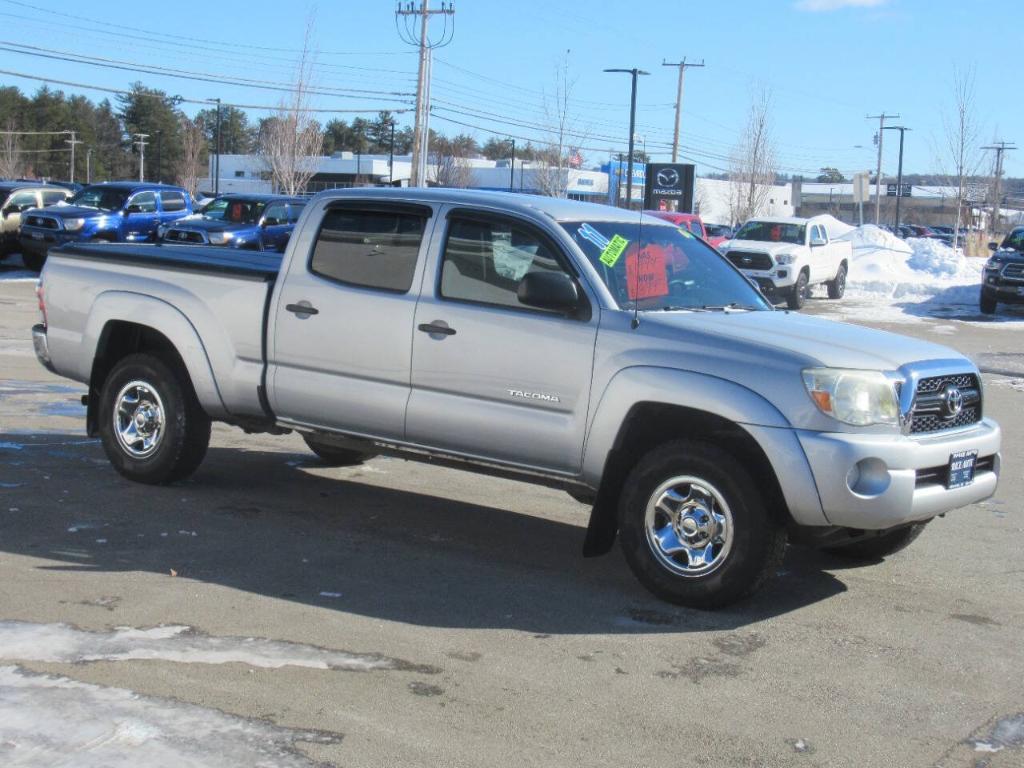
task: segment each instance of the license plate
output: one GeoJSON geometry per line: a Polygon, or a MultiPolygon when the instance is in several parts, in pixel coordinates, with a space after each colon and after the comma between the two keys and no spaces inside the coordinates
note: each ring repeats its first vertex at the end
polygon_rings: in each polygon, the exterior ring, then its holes
{"type": "Polygon", "coordinates": [[[43,234],[44,233],[32,231],[34,232],[31,232],[31,237],[36,240],[43,240],[44,236],[43,234]]]}
{"type": "Polygon", "coordinates": [[[966,450],[951,454],[949,464],[946,488],[953,489],[967,486],[974,482],[975,466],[978,454],[978,450],[966,450]]]}

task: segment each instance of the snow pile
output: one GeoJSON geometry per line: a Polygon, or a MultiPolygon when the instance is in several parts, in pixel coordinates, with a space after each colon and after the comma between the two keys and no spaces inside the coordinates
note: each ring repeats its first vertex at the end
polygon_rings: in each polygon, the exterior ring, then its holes
{"type": "Polygon", "coordinates": [[[855,251],[866,249],[881,249],[910,254],[913,250],[909,244],[889,232],[874,225],[867,224],[860,227],[848,227],[845,233],[836,235],[836,238],[850,241],[855,251]]]}
{"type": "Polygon", "coordinates": [[[907,241],[913,252],[907,264],[913,269],[923,271],[939,277],[962,278],[968,279],[976,277],[977,273],[971,270],[966,259],[939,240],[928,238],[912,238],[907,241]]]}

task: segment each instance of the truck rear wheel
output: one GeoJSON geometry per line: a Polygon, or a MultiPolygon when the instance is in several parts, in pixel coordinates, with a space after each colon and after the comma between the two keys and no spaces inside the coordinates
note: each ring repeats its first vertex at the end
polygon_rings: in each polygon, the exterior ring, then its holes
{"type": "Polygon", "coordinates": [[[341,448],[319,440],[307,435],[303,435],[304,440],[309,448],[328,466],[338,467],[359,465],[372,458],[376,454],[341,448]]]}
{"type": "Polygon", "coordinates": [[[841,264],[834,279],[827,282],[828,297],[831,299],[841,299],[845,293],[847,274],[847,268],[846,264],[841,264]]]}
{"type": "Polygon", "coordinates": [[[197,469],[205,456],[210,439],[211,421],[198,402],[186,374],[155,355],[142,353],[128,356],[115,365],[102,386],[99,407],[99,432],[108,459],[120,474],[133,481],[149,484],[165,484],[188,477],[197,469]]]}
{"type": "Polygon", "coordinates": [[[804,270],[799,274],[796,282],[787,297],[787,304],[790,309],[798,310],[804,307],[809,292],[809,288],[808,284],[809,280],[808,272],[804,270]]]}
{"type": "Polygon", "coordinates": [[[851,544],[825,548],[826,551],[839,556],[852,559],[877,560],[897,552],[909,546],[924,531],[927,521],[888,531],[873,537],[860,540],[851,544]]]}
{"type": "Polygon", "coordinates": [[[766,507],[751,475],[729,453],[711,444],[676,440],[651,450],[638,461],[627,478],[619,503],[620,540],[626,560],[635,576],[648,590],[666,601],[695,608],[712,609],[724,607],[756,591],[777,569],[785,552],[786,532],[766,507]]]}

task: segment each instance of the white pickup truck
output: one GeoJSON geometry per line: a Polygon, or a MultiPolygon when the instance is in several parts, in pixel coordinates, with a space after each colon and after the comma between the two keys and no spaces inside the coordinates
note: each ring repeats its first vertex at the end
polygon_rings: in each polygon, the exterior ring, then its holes
{"type": "Polygon", "coordinates": [[[744,224],[733,239],[721,245],[720,250],[737,267],[757,283],[766,297],[773,300],[784,298],[791,309],[799,309],[803,307],[812,285],[826,283],[829,299],[840,299],[844,294],[852,248],[849,242],[830,238],[826,224],[830,217],[819,216],[811,218],[771,218],[753,219],[744,224]]]}

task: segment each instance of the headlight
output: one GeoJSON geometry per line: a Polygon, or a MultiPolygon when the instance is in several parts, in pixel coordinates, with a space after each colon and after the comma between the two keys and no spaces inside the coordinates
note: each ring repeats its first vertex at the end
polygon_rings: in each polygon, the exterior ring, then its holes
{"type": "Polygon", "coordinates": [[[811,398],[822,412],[844,423],[857,426],[866,426],[876,424],[899,424],[899,406],[893,382],[883,372],[839,369],[818,368],[803,370],[803,380],[811,398]]]}
{"type": "Polygon", "coordinates": [[[73,232],[81,230],[85,222],[85,218],[69,218],[63,220],[63,224],[65,231],[73,232]]]}
{"type": "Polygon", "coordinates": [[[234,233],[228,232],[211,232],[209,235],[209,242],[214,245],[223,245],[232,239],[234,233]]]}
{"type": "Polygon", "coordinates": [[[794,253],[783,253],[776,256],[775,260],[778,265],[786,265],[790,264],[794,262],[796,257],[794,253]]]}
{"type": "Polygon", "coordinates": [[[996,257],[992,257],[987,261],[985,265],[985,269],[991,271],[997,271],[1001,268],[1002,264],[1002,260],[996,257]]]}

